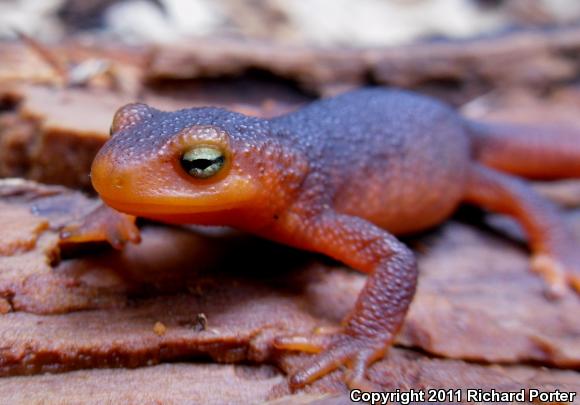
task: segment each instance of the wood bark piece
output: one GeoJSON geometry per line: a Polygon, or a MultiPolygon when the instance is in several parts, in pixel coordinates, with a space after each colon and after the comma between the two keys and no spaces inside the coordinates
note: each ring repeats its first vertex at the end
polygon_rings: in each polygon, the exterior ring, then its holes
{"type": "MultiPolygon", "coordinates": [[[[488,362],[517,363],[534,361],[566,368],[578,368],[580,364],[580,324],[578,318],[580,298],[570,290],[561,300],[552,300],[547,297],[545,284],[530,271],[529,253],[503,235],[487,234],[462,224],[450,223],[437,236],[423,242],[429,246],[420,261],[421,275],[418,292],[412,306],[400,340],[406,346],[420,347],[439,356],[488,362]]],[[[569,220],[580,234],[580,215],[569,215],[569,220]]]]}
{"type": "Polygon", "coordinates": [[[92,160],[97,151],[108,138],[108,128],[116,108],[133,100],[130,96],[117,94],[97,89],[76,89],[62,90],[54,87],[34,86],[5,89],[4,96],[18,100],[13,112],[0,115],[0,176],[6,177],[21,176],[49,183],[56,183],[88,189],[90,184],[89,173],[92,160]]]}
{"type": "MultiPolygon", "coordinates": [[[[96,41],[69,40],[58,45],[44,46],[64,63],[77,68],[90,61],[100,61],[111,68],[87,81],[94,86],[119,89],[136,95],[151,83],[179,80],[237,77],[258,71],[282,80],[291,80],[311,94],[321,95],[370,84],[377,84],[409,88],[436,94],[456,104],[460,104],[493,89],[509,87],[524,87],[539,91],[575,78],[580,66],[575,54],[580,50],[580,29],[574,27],[549,30],[533,29],[462,41],[438,41],[395,47],[357,49],[304,46],[289,46],[257,41],[195,39],[175,45],[131,47],[96,41]]],[[[0,67],[0,82],[51,83],[63,82],[39,55],[21,43],[0,43],[0,57],[4,63],[0,67]]]]}
{"type": "Polygon", "coordinates": [[[579,67],[577,59],[573,55],[580,50],[580,30],[575,28],[549,31],[531,30],[467,41],[453,41],[428,43],[389,48],[349,49],[280,46],[264,42],[196,40],[172,46],[160,47],[153,52],[146,75],[149,80],[183,79],[240,75],[253,70],[266,71],[280,77],[296,81],[303,88],[316,94],[326,94],[354,87],[377,84],[409,88],[435,93],[455,103],[460,103],[496,88],[508,86],[520,86],[538,89],[575,78],[579,67]]]}
{"type": "Polygon", "coordinates": [[[62,86],[70,85],[75,86],[89,85],[93,87],[108,89],[114,88],[118,91],[138,93],[143,73],[149,57],[150,48],[143,46],[130,46],[114,44],[109,41],[101,41],[86,38],[79,40],[63,41],[57,44],[44,44],[40,42],[28,45],[22,41],[0,41],[0,85],[17,83],[55,85],[62,86]]]}
{"type": "Polygon", "coordinates": [[[282,381],[282,374],[268,366],[260,367],[202,364],[167,364],[158,366],[135,369],[88,370],[56,375],[49,374],[23,378],[19,377],[0,379],[0,398],[10,398],[10,403],[17,404],[46,403],[55,404],[81,403],[86,404],[146,404],[159,403],[171,405],[177,405],[185,403],[206,404],[235,404],[260,403],[266,400],[273,385],[282,381]]]}

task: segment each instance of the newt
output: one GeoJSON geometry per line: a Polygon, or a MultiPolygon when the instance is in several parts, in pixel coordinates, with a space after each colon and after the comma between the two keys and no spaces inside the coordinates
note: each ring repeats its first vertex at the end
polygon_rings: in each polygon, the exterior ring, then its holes
{"type": "MultiPolygon", "coordinates": [[[[580,292],[580,245],[554,205],[536,193],[521,177],[549,179],[580,176],[580,135],[520,125],[492,124],[468,120],[440,101],[407,91],[370,88],[316,101],[294,112],[266,120],[218,108],[192,108],[169,113],[141,104],[130,104],[118,110],[111,126],[111,136],[93,161],[91,176],[94,187],[107,206],[131,216],[101,215],[96,223],[116,243],[137,239],[132,216],[144,217],[168,223],[230,226],[287,245],[327,255],[369,276],[355,306],[336,333],[280,338],[274,344],[279,349],[314,353],[313,362],[289,378],[291,388],[301,387],[344,365],[351,369],[346,380],[351,387],[364,386],[367,367],[386,354],[402,324],[416,288],[418,269],[413,252],[395,236],[413,233],[441,224],[463,202],[514,217],[526,232],[533,257],[532,265],[555,290],[572,288],[580,292]],[[103,228],[104,218],[111,218],[109,226],[103,228]]],[[[66,235],[73,238],[88,232],[81,226],[66,235]]]]}

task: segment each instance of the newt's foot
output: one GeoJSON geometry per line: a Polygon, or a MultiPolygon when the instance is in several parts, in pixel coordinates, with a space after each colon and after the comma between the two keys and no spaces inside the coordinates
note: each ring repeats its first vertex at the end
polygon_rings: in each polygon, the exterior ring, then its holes
{"type": "Polygon", "coordinates": [[[140,243],[140,233],[135,223],[136,218],[116,211],[105,205],[101,205],[85,217],[81,222],[69,225],[63,228],[60,233],[60,236],[63,241],[75,243],[103,241],[108,241],[115,249],[121,249],[127,242],[140,243]]]}
{"type": "Polygon", "coordinates": [[[308,337],[286,337],[275,339],[274,346],[278,349],[311,353],[317,353],[310,364],[290,377],[289,384],[291,389],[300,388],[320,378],[344,365],[348,366],[350,370],[346,376],[345,381],[350,388],[356,388],[373,391],[372,383],[366,379],[366,370],[371,364],[384,356],[390,345],[391,339],[370,338],[347,333],[345,330],[331,335],[315,335],[308,337]]]}
{"type": "Polygon", "coordinates": [[[532,259],[532,269],[543,277],[549,288],[549,292],[556,297],[560,297],[565,294],[569,287],[573,288],[578,293],[580,293],[580,255],[571,255],[573,259],[567,260],[561,260],[549,254],[542,253],[534,255],[532,259]]]}

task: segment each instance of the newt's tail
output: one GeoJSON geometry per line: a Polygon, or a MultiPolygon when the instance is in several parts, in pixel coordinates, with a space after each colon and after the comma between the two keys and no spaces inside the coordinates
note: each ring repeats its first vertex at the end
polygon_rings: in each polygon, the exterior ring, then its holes
{"type": "Polygon", "coordinates": [[[471,136],[475,158],[485,165],[502,171],[528,178],[540,179],[580,178],[580,128],[576,129],[569,126],[555,126],[485,123],[466,120],[466,129],[471,136]]]}

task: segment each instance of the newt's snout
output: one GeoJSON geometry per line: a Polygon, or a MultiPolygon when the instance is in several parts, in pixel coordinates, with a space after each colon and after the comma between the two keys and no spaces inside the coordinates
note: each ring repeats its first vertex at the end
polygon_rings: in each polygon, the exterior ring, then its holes
{"type": "Polygon", "coordinates": [[[128,173],[121,167],[112,162],[110,158],[99,153],[93,162],[91,169],[91,181],[94,188],[104,201],[109,202],[112,202],[114,207],[114,201],[121,200],[121,202],[128,193],[128,173]]]}

